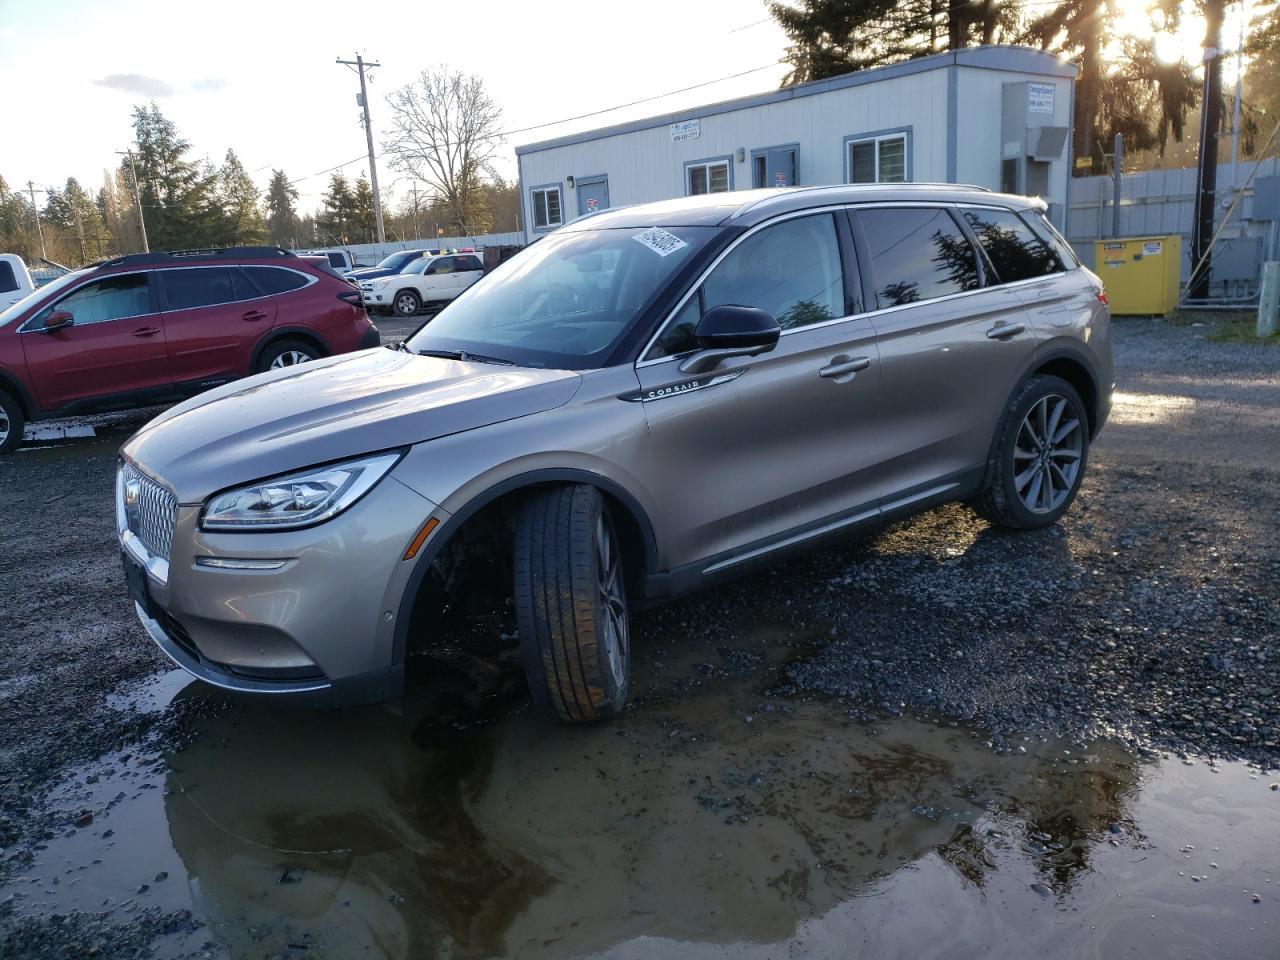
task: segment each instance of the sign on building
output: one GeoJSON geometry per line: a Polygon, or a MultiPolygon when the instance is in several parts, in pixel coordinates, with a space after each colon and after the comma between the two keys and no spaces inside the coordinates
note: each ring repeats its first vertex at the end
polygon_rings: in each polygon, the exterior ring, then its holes
{"type": "Polygon", "coordinates": [[[1027,86],[1027,108],[1029,112],[1046,113],[1050,114],[1054,113],[1056,88],[1053,84],[1029,82],[1027,86]]]}
{"type": "Polygon", "coordinates": [[[700,119],[694,119],[672,123],[669,128],[672,143],[675,143],[698,139],[700,135],[700,119]]]}

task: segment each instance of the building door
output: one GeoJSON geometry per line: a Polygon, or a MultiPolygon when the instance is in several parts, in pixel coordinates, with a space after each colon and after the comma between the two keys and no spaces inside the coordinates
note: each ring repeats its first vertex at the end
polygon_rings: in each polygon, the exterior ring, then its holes
{"type": "Polygon", "coordinates": [[[752,151],[753,186],[757,188],[794,186],[797,182],[796,167],[797,147],[774,147],[752,151]]]}
{"type": "Polygon", "coordinates": [[[578,200],[578,212],[580,216],[608,208],[610,206],[607,176],[603,175],[576,180],[576,184],[578,200]]]}

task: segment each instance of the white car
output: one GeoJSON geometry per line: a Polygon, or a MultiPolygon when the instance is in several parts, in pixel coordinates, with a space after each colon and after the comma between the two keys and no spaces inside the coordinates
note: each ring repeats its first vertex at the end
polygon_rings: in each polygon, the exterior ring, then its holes
{"type": "Polygon", "coordinates": [[[400,316],[414,316],[425,304],[449,302],[483,275],[481,256],[472,252],[423,258],[410,264],[402,273],[359,282],[366,308],[388,310],[400,316]]]}
{"type": "Polygon", "coordinates": [[[36,288],[24,260],[16,254],[0,254],[0,309],[4,309],[31,293],[36,288]]]}

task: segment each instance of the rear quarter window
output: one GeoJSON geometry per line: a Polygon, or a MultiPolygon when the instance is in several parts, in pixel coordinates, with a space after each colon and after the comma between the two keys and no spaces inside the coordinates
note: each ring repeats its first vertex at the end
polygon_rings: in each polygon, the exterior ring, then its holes
{"type": "Polygon", "coordinates": [[[0,293],[7,293],[17,290],[19,287],[16,275],[11,264],[7,261],[0,261],[0,293]]]}
{"type": "Polygon", "coordinates": [[[242,268],[257,288],[265,295],[271,295],[280,294],[299,289],[307,285],[309,279],[295,271],[281,268],[258,266],[247,266],[242,268]]]}
{"type": "Polygon", "coordinates": [[[1001,283],[1012,283],[1062,272],[1064,267],[1057,253],[1046,243],[1013,211],[982,208],[964,208],[963,215],[977,238],[995,272],[997,281],[1001,283]]]}

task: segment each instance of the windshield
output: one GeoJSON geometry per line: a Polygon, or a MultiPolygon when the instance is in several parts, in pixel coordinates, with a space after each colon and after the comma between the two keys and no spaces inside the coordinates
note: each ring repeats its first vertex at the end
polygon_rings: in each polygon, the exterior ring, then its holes
{"type": "Polygon", "coordinates": [[[418,255],[413,252],[398,252],[388,256],[376,264],[376,269],[398,269],[403,265],[418,255]]]}
{"type": "Polygon", "coordinates": [[[434,259],[424,257],[417,260],[405,268],[401,273],[409,275],[422,274],[430,265],[434,259]]]}
{"type": "Polygon", "coordinates": [[[0,327],[4,326],[23,313],[38,299],[42,300],[48,295],[55,295],[60,291],[71,285],[86,275],[87,270],[78,270],[63,275],[48,283],[19,300],[0,312],[0,327]]]}
{"type": "Polygon", "coordinates": [[[719,227],[626,228],[571,231],[545,236],[468,289],[406,343],[412,351],[463,351],[507,360],[526,366],[586,369],[600,367],[636,319],[651,305],[674,275],[718,233],[719,227]]]}

